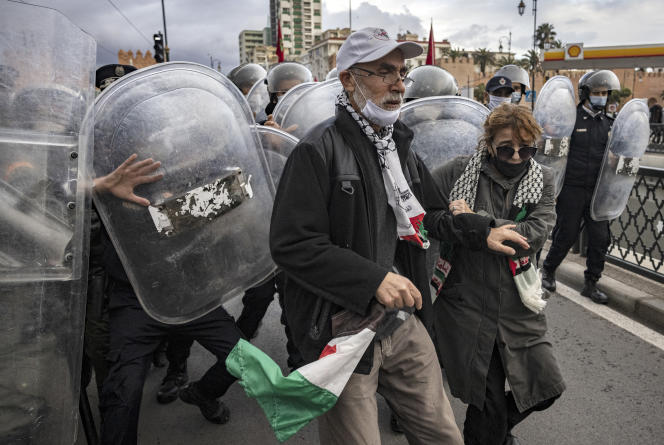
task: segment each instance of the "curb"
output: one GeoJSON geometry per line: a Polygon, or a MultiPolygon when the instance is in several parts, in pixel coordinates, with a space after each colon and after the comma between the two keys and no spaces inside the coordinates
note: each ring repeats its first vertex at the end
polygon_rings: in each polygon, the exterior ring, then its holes
{"type": "MultiPolygon", "coordinates": [[[[648,326],[658,332],[664,335],[664,296],[655,296],[625,284],[604,274],[598,284],[598,288],[605,292],[609,299],[608,306],[648,326]]],[[[569,261],[563,261],[556,270],[555,275],[557,280],[579,292],[583,289],[585,266],[569,261]]]]}

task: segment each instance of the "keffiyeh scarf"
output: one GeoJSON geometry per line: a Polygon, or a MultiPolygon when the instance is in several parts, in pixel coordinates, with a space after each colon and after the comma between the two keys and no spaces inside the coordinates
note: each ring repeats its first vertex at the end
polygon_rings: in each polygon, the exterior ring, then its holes
{"type": "Polygon", "coordinates": [[[371,125],[363,116],[356,112],[350,103],[346,92],[342,91],[337,97],[336,104],[346,109],[376,148],[389,205],[393,210],[397,224],[397,231],[399,238],[414,244],[423,249],[427,249],[430,243],[427,238],[427,233],[423,226],[423,219],[425,211],[409,187],[402,170],[395,142],[392,138],[393,130],[392,125],[383,128],[380,132],[376,132],[371,125]]]}
{"type": "MultiPolygon", "coordinates": [[[[537,269],[531,265],[529,256],[518,258],[507,258],[508,266],[514,278],[522,303],[533,312],[539,313],[544,309],[546,302],[542,297],[541,281],[537,269]]],[[[464,199],[470,208],[474,210],[477,190],[482,164],[488,153],[486,143],[482,140],[476,154],[472,156],[464,171],[455,183],[450,194],[450,201],[464,199]]],[[[530,158],[527,174],[520,180],[512,206],[520,209],[514,219],[515,222],[521,222],[527,215],[527,204],[537,204],[542,197],[543,185],[542,166],[530,158]]],[[[438,294],[442,288],[445,279],[448,275],[452,266],[450,261],[453,256],[453,250],[451,246],[441,244],[441,254],[437,262],[431,282],[438,294]]]]}

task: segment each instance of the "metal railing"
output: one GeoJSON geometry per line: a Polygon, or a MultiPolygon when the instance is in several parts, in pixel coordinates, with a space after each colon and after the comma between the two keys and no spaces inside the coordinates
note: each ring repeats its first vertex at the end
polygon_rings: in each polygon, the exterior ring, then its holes
{"type": "Polygon", "coordinates": [[[607,261],[615,264],[659,282],[664,282],[664,168],[641,167],[624,212],[610,224],[612,238],[607,257],[607,261]]]}
{"type": "Polygon", "coordinates": [[[664,124],[660,124],[650,123],[650,137],[649,144],[647,150],[649,152],[660,153],[664,153],[664,124]]]}

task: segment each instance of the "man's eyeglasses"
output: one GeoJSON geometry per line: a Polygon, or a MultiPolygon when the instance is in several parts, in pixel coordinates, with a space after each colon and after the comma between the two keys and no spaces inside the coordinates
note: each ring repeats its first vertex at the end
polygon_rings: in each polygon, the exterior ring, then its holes
{"type": "MultiPolygon", "coordinates": [[[[502,160],[506,161],[512,158],[515,152],[513,146],[509,145],[502,145],[497,147],[496,146],[497,157],[502,160]]],[[[523,161],[528,160],[533,157],[537,150],[537,148],[532,146],[522,146],[518,151],[519,158],[523,161]]]]}
{"type": "Polygon", "coordinates": [[[407,87],[413,84],[414,80],[408,77],[404,74],[395,71],[385,74],[379,74],[363,68],[355,67],[351,67],[351,69],[363,71],[368,74],[363,75],[359,74],[360,76],[365,77],[373,76],[380,77],[385,84],[392,85],[396,84],[400,80],[403,82],[405,87],[407,87]]]}

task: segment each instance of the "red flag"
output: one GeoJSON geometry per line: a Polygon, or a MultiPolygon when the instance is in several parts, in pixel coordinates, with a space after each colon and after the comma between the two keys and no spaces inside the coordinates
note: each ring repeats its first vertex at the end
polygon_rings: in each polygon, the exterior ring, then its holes
{"type": "Polygon", "coordinates": [[[276,50],[276,54],[278,57],[278,61],[279,63],[284,62],[284,55],[283,44],[280,20],[278,22],[278,32],[276,50]]]}
{"type": "Polygon", "coordinates": [[[435,45],[432,22],[431,25],[429,38],[427,55],[426,64],[427,65],[435,65],[435,45]]]}

